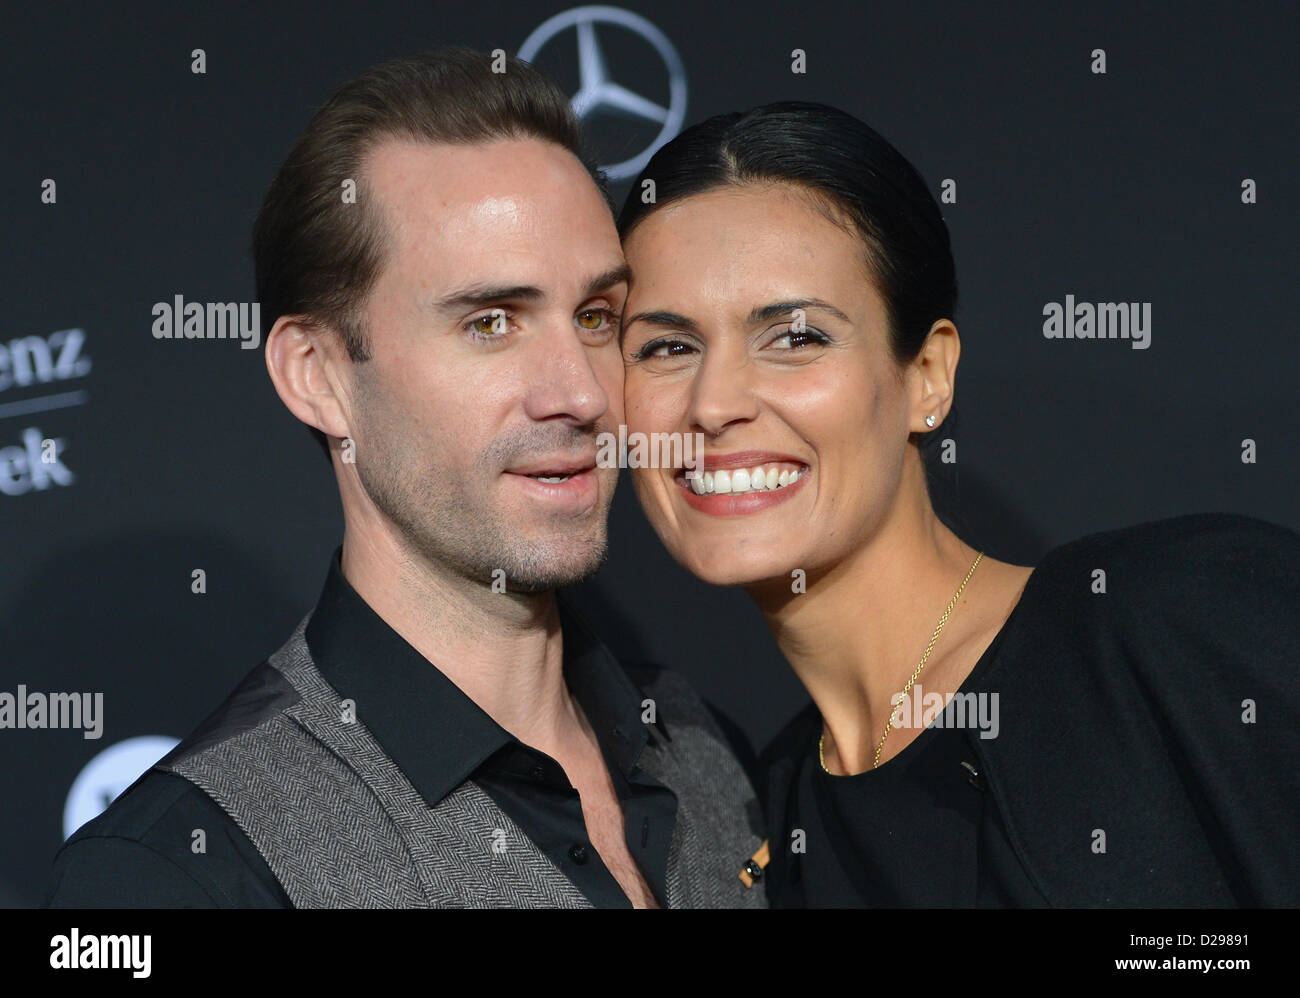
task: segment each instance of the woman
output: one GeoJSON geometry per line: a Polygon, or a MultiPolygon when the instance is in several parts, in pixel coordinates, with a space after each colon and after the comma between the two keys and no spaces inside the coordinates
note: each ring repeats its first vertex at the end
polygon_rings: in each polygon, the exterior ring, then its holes
{"type": "Polygon", "coordinates": [[[1300,903],[1298,747],[1300,536],[1242,516],[1192,516],[1088,537],[1052,551],[1034,568],[1000,561],[966,543],[936,517],[928,494],[922,448],[952,411],[960,343],[953,316],[957,285],[946,225],[921,176],[888,142],[855,118],[824,105],[785,103],[717,117],[691,128],[657,153],[633,187],[619,222],[633,278],[622,327],[628,431],[703,433],[705,459],[699,476],[678,468],[638,469],[633,481],[650,522],[678,562],[708,583],[746,588],[812,700],[763,753],[771,861],[764,872],[772,904],[800,906],[1283,905],[1300,903]]]}

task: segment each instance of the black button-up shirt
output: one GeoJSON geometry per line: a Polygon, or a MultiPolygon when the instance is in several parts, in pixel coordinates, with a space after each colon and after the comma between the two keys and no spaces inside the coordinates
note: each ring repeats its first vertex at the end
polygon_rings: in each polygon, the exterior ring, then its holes
{"type": "MultiPolygon", "coordinates": [[[[588,838],[579,795],[555,759],[526,745],[507,732],[378,616],[343,577],[336,549],[318,605],[304,633],[316,667],[343,699],[353,701],[358,716],[430,807],[468,779],[477,783],[596,907],[629,907],[631,903],[588,838]]],[[[261,855],[235,823],[200,788],[174,774],[151,770],[99,816],[74,834],[55,857],[55,883],[47,902],[52,907],[178,907],[201,906],[283,907],[292,905],[261,855]],[[193,829],[206,830],[206,853],[192,852],[193,829]]],[[[659,903],[664,905],[668,854],[678,801],[672,791],[636,765],[649,736],[641,719],[643,694],[580,618],[561,601],[565,682],[592,724],[623,813],[627,848],[659,903]]]]}

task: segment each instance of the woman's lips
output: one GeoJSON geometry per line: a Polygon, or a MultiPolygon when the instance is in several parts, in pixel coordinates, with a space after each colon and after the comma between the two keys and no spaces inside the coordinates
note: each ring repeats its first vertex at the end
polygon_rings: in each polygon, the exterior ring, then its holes
{"type": "MultiPolygon", "coordinates": [[[[736,516],[760,512],[786,501],[801,489],[811,474],[811,468],[801,462],[785,459],[742,467],[716,468],[717,462],[704,461],[706,470],[713,463],[715,470],[692,472],[702,476],[707,475],[712,478],[715,489],[720,485],[729,491],[698,494],[684,472],[676,476],[675,481],[687,505],[701,512],[718,516],[736,516]],[[761,469],[763,477],[763,488],[752,489],[755,468],[761,469]],[[738,475],[741,480],[735,484],[742,488],[739,493],[731,491],[733,479],[738,475]],[[724,476],[722,483],[717,480],[719,475],[724,476]],[[770,481],[773,487],[766,487],[770,481]],[[781,485],[783,479],[787,484],[781,485]]],[[[743,456],[747,459],[754,455],[747,453],[743,456]]]]}

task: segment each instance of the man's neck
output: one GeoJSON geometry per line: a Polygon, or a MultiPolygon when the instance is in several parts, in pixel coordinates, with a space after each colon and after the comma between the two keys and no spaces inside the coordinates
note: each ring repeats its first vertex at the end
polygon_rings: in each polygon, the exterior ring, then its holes
{"type": "Polygon", "coordinates": [[[573,735],[579,723],[563,677],[563,639],[554,591],[530,595],[494,592],[491,587],[460,577],[408,550],[388,533],[347,530],[343,542],[342,571],[349,584],[384,621],[501,726],[525,744],[554,755],[573,735]]]}

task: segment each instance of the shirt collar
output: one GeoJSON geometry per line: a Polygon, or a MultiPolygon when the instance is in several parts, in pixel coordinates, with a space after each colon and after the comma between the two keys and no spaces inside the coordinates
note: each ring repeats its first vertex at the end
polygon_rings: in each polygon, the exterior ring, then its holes
{"type": "MultiPolygon", "coordinates": [[[[517,740],[468,697],[435,664],[428,661],[372,609],[342,575],[339,548],[334,551],[320,598],[304,635],[316,667],[341,697],[355,701],[356,715],[431,807],[469,778],[495,752],[517,740]]],[[[643,695],[584,619],[562,597],[557,600],[563,636],[563,666],[566,682],[590,721],[606,755],[629,777],[648,739],[641,715],[643,695]]]]}

